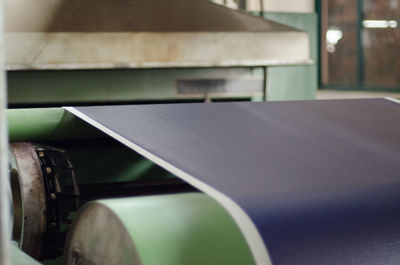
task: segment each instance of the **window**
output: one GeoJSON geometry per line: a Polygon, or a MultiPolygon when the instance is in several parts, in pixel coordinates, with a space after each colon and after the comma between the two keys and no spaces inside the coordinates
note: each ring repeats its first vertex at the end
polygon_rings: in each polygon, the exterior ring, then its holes
{"type": "Polygon", "coordinates": [[[322,0],[321,9],[322,32],[321,37],[321,81],[324,86],[340,86],[381,89],[385,88],[400,87],[400,0],[322,0]]]}

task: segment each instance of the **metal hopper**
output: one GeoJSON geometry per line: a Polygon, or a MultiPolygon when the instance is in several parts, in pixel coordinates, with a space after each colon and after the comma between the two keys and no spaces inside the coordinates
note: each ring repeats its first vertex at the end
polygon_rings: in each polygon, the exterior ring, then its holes
{"type": "Polygon", "coordinates": [[[238,11],[229,9],[203,0],[47,0],[7,0],[5,4],[6,16],[6,62],[8,70],[49,69],[75,69],[197,67],[261,66],[287,64],[302,64],[310,62],[309,55],[309,42],[307,33],[238,11]]]}

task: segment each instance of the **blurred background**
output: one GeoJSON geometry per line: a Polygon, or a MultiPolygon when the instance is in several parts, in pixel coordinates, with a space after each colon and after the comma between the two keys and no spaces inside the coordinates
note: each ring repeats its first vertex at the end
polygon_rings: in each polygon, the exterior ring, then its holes
{"type": "Polygon", "coordinates": [[[318,89],[317,98],[324,99],[333,98],[397,96],[400,90],[400,0],[313,0],[289,1],[268,0],[260,1],[255,0],[239,1],[213,1],[236,9],[242,9],[255,14],[259,13],[266,17],[289,24],[303,30],[307,29],[318,36],[314,47],[317,55],[314,59],[318,62],[318,89]],[[304,21],[316,17],[315,26],[310,22],[307,26],[289,22],[300,18],[304,21]],[[286,22],[283,17],[290,18],[286,22]]]}

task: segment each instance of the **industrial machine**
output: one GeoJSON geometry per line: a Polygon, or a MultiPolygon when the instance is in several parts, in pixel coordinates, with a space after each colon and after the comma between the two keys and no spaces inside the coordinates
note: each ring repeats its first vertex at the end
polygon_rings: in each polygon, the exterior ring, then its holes
{"type": "Polygon", "coordinates": [[[26,254],[45,264],[137,264],[146,263],[178,264],[184,246],[186,259],[180,260],[181,264],[217,264],[221,263],[240,264],[252,264],[253,259],[243,236],[230,216],[216,201],[164,169],[118,142],[110,138],[61,108],[16,109],[8,110],[10,141],[9,165],[13,198],[10,202],[13,210],[13,259],[16,264],[36,264],[35,260],[29,260],[26,254]],[[169,253],[169,261],[162,255],[157,256],[148,250],[158,246],[169,253]],[[143,233],[142,246],[132,245],[132,236],[139,239],[138,232],[143,233]],[[70,228],[78,210],[83,214],[70,228]],[[126,230],[124,222],[128,223],[130,231],[126,230]],[[104,257],[101,253],[114,253],[104,257]],[[22,250],[25,254],[18,252],[18,247],[22,250]],[[164,235],[165,231],[169,231],[169,235],[164,235]],[[95,245],[88,244],[95,241],[95,245]]]}
{"type": "Polygon", "coordinates": [[[303,101],[293,102],[246,102],[139,105],[121,105],[66,107],[59,109],[18,109],[9,111],[9,115],[23,115],[35,124],[48,126],[29,127],[29,123],[10,122],[10,131],[17,129],[21,142],[35,136],[35,143],[23,142],[11,143],[10,174],[22,188],[13,189],[15,205],[13,242],[39,260],[65,255],[52,263],[75,264],[281,264],[326,264],[333,260],[343,264],[394,264],[400,259],[400,217],[399,206],[400,108],[399,101],[392,99],[366,99],[360,100],[303,101]]]}
{"type": "Polygon", "coordinates": [[[51,260],[63,255],[66,233],[78,209],[87,202],[97,199],[188,192],[197,190],[192,187],[116,142],[106,138],[86,125],[82,127],[82,123],[71,117],[68,122],[50,119],[55,117],[54,112],[64,113],[62,109],[17,109],[8,111],[11,138],[9,164],[11,181],[13,213],[13,241],[26,253],[38,260],[51,260]],[[19,138],[19,142],[13,142],[12,130],[25,134],[25,139],[19,138]],[[52,134],[51,127],[60,125],[65,126],[61,134],[52,134]],[[35,128],[18,122],[21,118],[29,120],[39,126],[35,128]],[[33,136],[36,142],[24,142],[33,136]],[[18,115],[19,119],[12,120],[18,115]]]}
{"type": "Polygon", "coordinates": [[[400,106],[397,100],[383,99],[335,101],[193,103],[220,101],[268,101],[267,66],[310,64],[308,36],[304,32],[257,17],[200,0],[7,0],[6,4],[5,46],[10,108],[7,112],[9,136],[8,161],[9,172],[8,201],[11,210],[9,242],[13,264],[95,265],[126,264],[160,265],[214,265],[398,264],[400,259],[400,182],[398,175],[400,168],[400,106]],[[145,104],[178,102],[191,104],[145,104]]]}
{"type": "Polygon", "coordinates": [[[15,264],[86,264],[253,264],[253,258],[243,236],[230,216],[219,204],[189,184],[85,123],[60,107],[70,105],[91,105],[229,101],[262,101],[268,99],[267,66],[310,64],[308,35],[299,30],[202,0],[138,0],[116,1],[49,0],[17,1],[5,1],[5,44],[9,110],[7,112],[9,131],[10,204],[13,211],[12,251],[15,264]],[[150,230],[153,222],[158,222],[159,231],[154,230],[151,237],[145,229],[138,231],[139,224],[148,224],[150,230]],[[131,244],[132,233],[143,233],[143,246],[131,244]],[[167,256],[156,256],[149,250],[155,247],[169,253],[169,259],[161,261],[167,256]],[[70,228],[80,208],[83,216],[70,228]],[[111,248],[114,255],[105,257],[101,254],[111,248]],[[161,236],[161,230],[170,230],[169,236],[161,236]],[[182,249],[185,245],[185,258],[179,261],[182,249]],[[106,232],[111,241],[100,240],[106,232]],[[129,222],[128,232],[122,222],[129,222]],[[199,255],[211,249],[210,255],[199,255]],[[170,226],[166,218],[176,225],[170,226]]]}
{"type": "Polygon", "coordinates": [[[259,101],[268,98],[268,85],[265,67],[283,65],[305,65],[311,63],[308,34],[296,29],[205,1],[194,0],[190,1],[93,1],[38,0],[34,1],[6,1],[6,32],[5,36],[6,62],[10,107],[39,106],[56,106],[76,104],[98,104],[173,101],[250,100],[259,101]]]}

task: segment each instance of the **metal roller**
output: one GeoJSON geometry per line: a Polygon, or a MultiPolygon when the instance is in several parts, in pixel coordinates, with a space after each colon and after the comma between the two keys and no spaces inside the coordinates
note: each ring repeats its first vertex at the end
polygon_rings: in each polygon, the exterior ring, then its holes
{"type": "Polygon", "coordinates": [[[9,148],[8,162],[9,170],[9,183],[8,194],[11,213],[11,234],[11,239],[15,242],[18,247],[21,247],[23,239],[24,217],[23,194],[22,190],[22,186],[17,163],[15,156],[11,148],[9,148]]]}
{"type": "Polygon", "coordinates": [[[68,235],[65,248],[64,259],[64,265],[80,265],[84,264],[99,265],[117,264],[122,265],[128,264],[132,265],[136,264],[149,265],[157,264],[172,265],[218,265],[222,264],[239,265],[250,265],[254,262],[247,245],[241,233],[231,218],[222,207],[209,197],[201,193],[185,193],[168,195],[94,201],[86,205],[79,213],[68,235]]]}
{"type": "Polygon", "coordinates": [[[43,238],[46,228],[46,203],[44,182],[39,161],[33,145],[28,143],[19,143],[15,144],[11,144],[11,148],[16,159],[22,188],[23,198],[23,205],[28,206],[24,208],[24,220],[22,249],[31,256],[35,258],[40,257],[42,250],[43,238]]]}
{"type": "Polygon", "coordinates": [[[21,249],[32,257],[38,259],[53,258],[61,255],[65,237],[65,232],[62,226],[69,223],[68,215],[72,212],[77,210],[79,191],[75,180],[74,171],[70,163],[63,150],[51,147],[29,143],[12,143],[10,146],[10,162],[11,168],[10,172],[13,197],[14,223],[13,230],[13,238],[17,243],[21,245],[21,249]]]}

